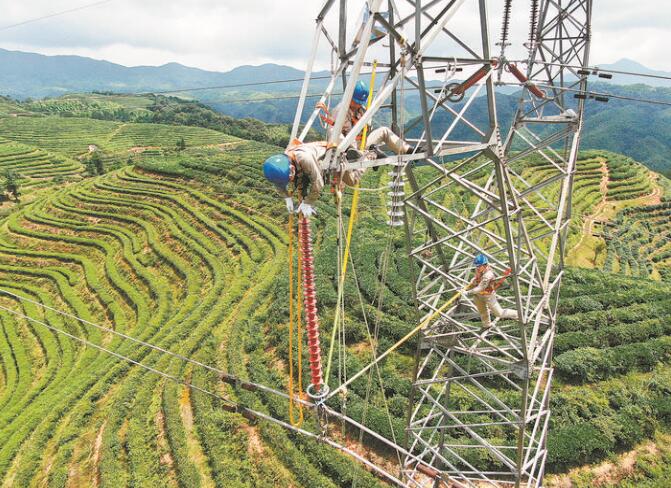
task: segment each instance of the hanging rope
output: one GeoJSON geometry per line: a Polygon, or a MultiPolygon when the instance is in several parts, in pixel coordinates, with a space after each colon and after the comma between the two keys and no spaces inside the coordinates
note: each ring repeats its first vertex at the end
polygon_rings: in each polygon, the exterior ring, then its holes
{"type": "Polygon", "coordinates": [[[353,376],[347,381],[331,392],[329,394],[326,399],[327,400],[338,394],[350,384],[358,379],[390,354],[400,347],[419,331],[428,325],[434,319],[448,308],[461,296],[461,292],[457,292],[443,305],[397,342],[386,351],[353,376]]]}
{"type": "MultiPolygon", "coordinates": [[[[334,349],[339,323],[343,320],[340,303],[344,300],[344,285],[347,269],[348,260],[354,224],[356,220],[359,197],[359,183],[357,183],[354,188],[345,246],[340,274],[338,284],[338,296],[331,337],[325,377],[327,382],[330,375],[334,349]]],[[[371,85],[367,102],[366,111],[370,108],[372,102],[376,72],[377,60],[375,60],[373,64],[371,75],[371,85]]],[[[363,128],[360,146],[360,150],[364,150],[366,146],[366,142],[368,131],[368,124],[363,128]]]]}
{"type": "MultiPolygon", "coordinates": [[[[388,224],[388,229],[386,243],[380,262],[380,279],[378,283],[376,310],[374,322],[374,330],[370,341],[373,355],[373,359],[376,359],[379,336],[380,323],[382,316],[383,301],[387,278],[390,257],[392,252],[394,232],[394,226],[388,224]]],[[[394,175],[395,180],[392,186],[392,195],[390,209],[392,212],[398,205],[400,199],[399,192],[393,189],[403,185],[402,176],[402,172],[399,167],[399,171],[389,173],[394,175]]],[[[366,424],[373,382],[373,370],[371,369],[368,376],[364,405],[361,423],[363,428],[366,424]]],[[[399,130],[401,139],[405,140],[404,136],[405,132],[405,123],[404,112],[402,109],[399,118],[399,130]]],[[[376,367],[381,391],[387,414],[389,415],[387,402],[381,375],[378,368],[376,367]]],[[[400,106],[405,107],[404,96],[405,91],[404,89],[405,77],[402,77],[400,87],[400,106]]],[[[390,429],[394,443],[396,439],[393,423],[390,421],[390,429]]],[[[364,431],[362,427],[359,432],[359,442],[363,442],[363,435],[364,431]]],[[[400,147],[397,156],[401,156],[400,147]]],[[[370,331],[367,329],[368,333],[370,337],[370,331]]],[[[402,61],[403,66],[406,61],[402,61]]],[[[446,82],[442,85],[446,87],[446,82]]],[[[394,217],[390,215],[392,221],[394,217]]]]}
{"type": "Polygon", "coordinates": [[[295,396],[294,381],[293,348],[294,326],[297,328],[297,352],[298,356],[297,360],[298,376],[298,395],[302,394],[302,352],[301,329],[301,316],[302,312],[300,299],[301,295],[301,290],[302,266],[299,246],[297,273],[297,293],[294,297],[294,255],[293,251],[294,245],[294,214],[290,211],[288,225],[288,234],[289,244],[288,255],[289,277],[289,336],[288,340],[289,354],[289,419],[292,426],[296,427],[300,427],[304,421],[303,404],[298,401],[298,420],[295,416],[294,411],[296,401],[295,396]],[[296,317],[294,317],[294,302],[296,299],[296,317]]]}

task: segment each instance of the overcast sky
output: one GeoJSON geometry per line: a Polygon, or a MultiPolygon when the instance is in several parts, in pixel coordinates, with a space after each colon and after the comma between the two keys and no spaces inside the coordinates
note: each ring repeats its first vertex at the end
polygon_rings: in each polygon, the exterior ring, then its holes
{"type": "MultiPolygon", "coordinates": [[[[87,4],[87,0],[0,0],[0,48],[52,54],[76,54],[128,65],[158,65],[174,61],[187,65],[212,70],[225,71],[242,64],[281,63],[304,69],[315,18],[322,0],[115,0],[90,8],[8,29],[1,27],[87,4]]],[[[593,25],[592,64],[611,63],[624,57],[633,59],[651,68],[671,71],[671,57],[667,54],[671,21],[671,0],[596,0],[594,4],[593,25]]],[[[528,24],[528,0],[516,0],[512,3],[518,8],[514,16],[513,29],[518,26],[523,38],[528,24]]],[[[490,16],[498,18],[498,10],[503,0],[490,0],[490,16]]],[[[499,21],[492,18],[491,32],[496,39],[500,28],[499,21]]],[[[354,5],[363,2],[351,0],[354,5]]]]}

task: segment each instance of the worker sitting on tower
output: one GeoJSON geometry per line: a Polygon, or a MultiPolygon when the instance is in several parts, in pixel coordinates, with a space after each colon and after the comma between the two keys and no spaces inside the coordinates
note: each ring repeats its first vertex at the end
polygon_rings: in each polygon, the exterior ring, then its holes
{"type": "Polygon", "coordinates": [[[496,317],[502,319],[518,320],[518,315],[517,311],[510,309],[503,309],[497,299],[496,291],[510,271],[507,271],[503,278],[497,280],[493,270],[488,263],[488,258],[482,254],[478,254],[475,258],[473,263],[476,267],[476,273],[474,278],[469,287],[461,291],[461,295],[473,295],[473,301],[481,316],[483,328],[487,329],[491,327],[490,311],[496,317]]]}
{"type": "MultiPolygon", "coordinates": [[[[291,145],[285,153],[271,156],[263,164],[264,176],[276,186],[278,190],[285,198],[288,212],[294,212],[293,198],[288,188],[293,182],[293,188],[300,192],[296,195],[301,203],[296,211],[304,216],[309,217],[316,213],[314,206],[319,197],[324,184],[324,180],[319,162],[325,156],[327,145],[325,141],[305,143],[298,143],[291,145]]],[[[342,172],[341,182],[349,186],[354,186],[359,183],[364,170],[355,169],[342,172]]]]}
{"type": "MultiPolygon", "coordinates": [[[[330,113],[324,105],[320,107],[325,113],[321,117],[327,128],[327,139],[330,141],[335,140],[341,140],[348,135],[351,130],[363,116],[366,110],[365,105],[369,96],[369,89],[365,81],[359,80],[355,86],[352,98],[347,109],[347,116],[344,122],[340,136],[337,138],[333,138],[333,128],[339,112],[343,109],[343,101],[330,113]]],[[[390,150],[397,154],[406,154],[412,152],[412,147],[398,136],[388,127],[380,127],[373,130],[367,134],[366,143],[366,149],[372,149],[380,157],[387,157],[380,149],[381,145],[386,145],[390,150]]],[[[359,144],[361,140],[361,134],[359,134],[356,139],[359,144]]],[[[358,145],[352,149],[359,149],[358,145]]]]}

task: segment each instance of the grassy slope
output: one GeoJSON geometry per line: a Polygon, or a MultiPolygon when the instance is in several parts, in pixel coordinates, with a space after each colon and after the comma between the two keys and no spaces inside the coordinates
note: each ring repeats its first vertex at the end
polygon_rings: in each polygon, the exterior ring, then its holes
{"type": "MultiPolygon", "coordinates": [[[[258,173],[258,162],[276,149],[200,129],[150,126],[71,118],[2,119],[2,136],[15,141],[0,145],[36,153],[46,160],[62,151],[65,159],[84,153],[90,140],[111,153],[127,156],[131,147],[166,146],[133,155],[137,167],[122,168],[103,176],[62,185],[52,182],[0,222],[0,286],[264,383],[285,388],[286,374],[277,367],[287,362],[284,210],[258,173]],[[186,135],[187,151],[172,151],[176,138],[186,135]]],[[[263,485],[346,486],[354,476],[362,481],[358,486],[375,485],[375,480],[338,455],[265,424],[250,427],[240,417],[224,413],[211,400],[133,368],[9,314],[1,314],[0,393],[0,476],[7,485],[99,483],[103,486],[192,486],[263,485]]],[[[629,449],[663,427],[671,410],[664,399],[671,389],[668,359],[669,288],[647,280],[616,278],[598,272],[570,271],[564,289],[563,316],[557,341],[558,384],[553,396],[552,469],[605,459],[614,450],[629,449]]],[[[388,237],[381,195],[366,192],[353,250],[355,269],[366,303],[373,303],[378,291],[377,263],[388,237]]],[[[409,300],[409,272],[400,239],[391,241],[394,251],[379,320],[382,350],[406,332],[415,319],[409,300]]],[[[215,377],[113,339],[80,324],[26,305],[22,312],[106,345],[212,389],[220,387],[215,377]]],[[[335,303],[334,272],[334,213],[326,195],[320,206],[316,241],[318,284],[325,336],[335,303]]],[[[409,346],[384,364],[385,390],[396,433],[403,427],[413,350],[409,346]]],[[[352,372],[367,359],[361,349],[368,339],[353,282],[347,284],[349,367],[352,372]]],[[[577,181],[582,183],[579,215],[589,213],[595,204],[595,163],[585,162],[577,181]]],[[[389,436],[392,432],[381,410],[382,392],[374,387],[368,425],[389,436]]],[[[353,385],[348,400],[348,414],[361,419],[366,379],[353,385]]],[[[276,415],[286,416],[286,404],[247,394],[243,399],[276,415]]],[[[365,186],[376,187],[386,183],[384,172],[371,173],[365,186]]],[[[13,308],[22,306],[15,300],[1,296],[0,303],[13,308]]],[[[366,316],[372,320],[374,309],[367,305],[366,316]]]]}

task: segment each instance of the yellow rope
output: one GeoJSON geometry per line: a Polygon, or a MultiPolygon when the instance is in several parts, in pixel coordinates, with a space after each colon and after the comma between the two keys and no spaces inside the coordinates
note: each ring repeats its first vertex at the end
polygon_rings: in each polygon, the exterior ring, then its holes
{"type": "MultiPolygon", "coordinates": [[[[352,204],[346,240],[346,245],[344,255],[341,279],[344,283],[346,273],[353,227],[357,216],[357,211],[358,207],[360,182],[355,185],[352,201],[352,204]]],[[[371,105],[373,97],[374,86],[376,74],[377,61],[375,60],[373,64],[371,76],[371,87],[367,101],[366,111],[368,111],[371,105]]],[[[366,124],[363,129],[360,149],[361,151],[365,150],[366,146],[368,131],[368,124],[366,124]]]]}
{"type": "Polygon", "coordinates": [[[294,281],[293,276],[294,218],[293,212],[289,212],[288,235],[289,243],[288,254],[289,276],[289,336],[288,340],[289,354],[289,415],[290,423],[295,427],[301,426],[303,422],[303,408],[302,403],[298,404],[299,412],[299,416],[298,420],[295,419],[294,410],[295,399],[294,394],[293,342],[294,330],[294,324],[297,329],[298,351],[298,394],[302,393],[302,355],[301,332],[301,286],[300,281],[302,277],[300,257],[300,245],[298,255],[298,279],[296,299],[296,314],[297,322],[294,321],[294,281]]]}
{"type": "Polygon", "coordinates": [[[425,327],[435,318],[444,311],[451,305],[461,296],[461,292],[457,292],[443,305],[397,342],[381,355],[379,356],[372,362],[353,376],[346,382],[341,385],[335,390],[328,394],[330,398],[341,391],[378,363],[388,355],[397,349],[418,332],[425,327]]]}
{"type": "MultiPolygon", "coordinates": [[[[343,298],[345,277],[346,276],[351,240],[354,224],[357,216],[357,212],[359,197],[359,189],[360,185],[358,182],[354,188],[345,246],[339,283],[338,284],[338,297],[336,310],[333,323],[325,380],[327,383],[330,375],[337,328],[340,318],[340,303],[343,298]]],[[[367,101],[366,111],[368,110],[372,102],[376,72],[377,60],[375,60],[373,64],[371,76],[371,85],[367,101]]],[[[368,124],[366,124],[362,132],[362,136],[360,148],[361,152],[365,149],[368,130],[368,124]]]]}

